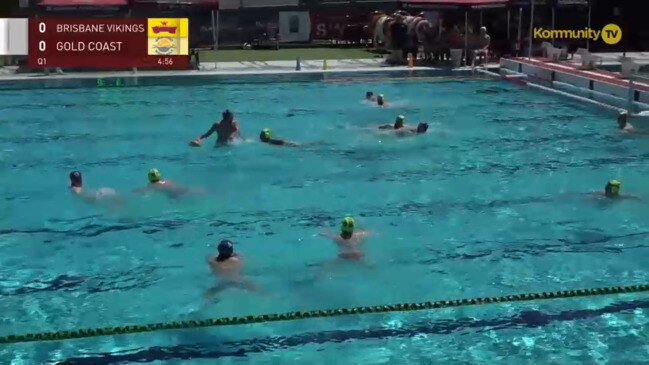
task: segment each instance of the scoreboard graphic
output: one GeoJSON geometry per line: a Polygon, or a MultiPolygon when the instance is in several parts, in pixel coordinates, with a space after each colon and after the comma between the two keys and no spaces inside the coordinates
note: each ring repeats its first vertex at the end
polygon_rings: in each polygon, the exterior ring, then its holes
{"type": "Polygon", "coordinates": [[[143,68],[185,69],[190,67],[189,56],[189,22],[187,18],[112,19],[82,19],[44,18],[42,19],[0,19],[0,55],[27,55],[30,67],[39,68],[107,68],[111,69],[136,67],[143,68]]]}

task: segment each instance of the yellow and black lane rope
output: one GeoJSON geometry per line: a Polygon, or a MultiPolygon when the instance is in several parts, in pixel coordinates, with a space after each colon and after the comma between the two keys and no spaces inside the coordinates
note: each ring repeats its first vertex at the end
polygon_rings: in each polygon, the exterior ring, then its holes
{"type": "Polygon", "coordinates": [[[104,336],[186,329],[220,326],[242,325],[256,323],[294,320],[364,314],[424,310],[469,306],[515,302],[522,302],[553,299],[598,296],[631,293],[649,292],[649,284],[638,285],[584,289],[510,295],[504,296],[453,300],[431,301],[426,302],[356,307],[339,309],[302,311],[277,314],[254,315],[197,320],[167,322],[150,324],[83,329],[4,336],[0,337],[0,344],[6,344],[45,341],[55,341],[86,338],[104,336]]]}

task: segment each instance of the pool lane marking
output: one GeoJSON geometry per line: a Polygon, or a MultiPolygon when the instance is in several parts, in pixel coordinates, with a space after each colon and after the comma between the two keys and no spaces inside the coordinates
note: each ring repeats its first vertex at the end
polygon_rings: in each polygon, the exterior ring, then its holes
{"type": "Polygon", "coordinates": [[[236,317],[228,317],[197,320],[166,322],[138,325],[131,325],[99,328],[79,329],[67,331],[58,331],[4,336],[0,337],[0,344],[69,340],[104,336],[154,332],[169,330],[174,330],[238,325],[295,320],[365,314],[412,311],[461,307],[501,303],[524,302],[565,298],[589,297],[620,294],[649,292],[649,283],[630,286],[583,289],[536,293],[520,294],[492,297],[482,297],[467,299],[432,301],[417,303],[408,303],[323,310],[313,310],[301,312],[288,312],[279,314],[251,315],[236,317]]]}

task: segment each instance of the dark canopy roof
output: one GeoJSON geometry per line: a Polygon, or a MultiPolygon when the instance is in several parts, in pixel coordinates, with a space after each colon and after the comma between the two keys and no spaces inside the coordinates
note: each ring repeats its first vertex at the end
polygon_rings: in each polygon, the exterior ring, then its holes
{"type": "Polygon", "coordinates": [[[219,3],[218,0],[134,0],[135,3],[146,4],[171,5],[192,6],[196,5],[197,6],[205,6],[218,7],[219,3]]]}
{"type": "MultiPolygon", "coordinates": [[[[547,5],[560,7],[565,6],[588,6],[589,0],[535,0],[535,5],[543,6],[547,5]]],[[[510,5],[514,6],[525,7],[529,7],[531,4],[531,0],[511,0],[510,5]]]]}
{"type": "Polygon", "coordinates": [[[75,6],[121,6],[128,5],[129,1],[127,0],[41,0],[39,4],[41,6],[64,6],[68,7],[75,6]]]}
{"type": "Polygon", "coordinates": [[[419,9],[423,10],[432,9],[443,9],[464,8],[479,9],[505,7],[508,4],[509,0],[400,0],[401,6],[407,9],[419,9]]]}

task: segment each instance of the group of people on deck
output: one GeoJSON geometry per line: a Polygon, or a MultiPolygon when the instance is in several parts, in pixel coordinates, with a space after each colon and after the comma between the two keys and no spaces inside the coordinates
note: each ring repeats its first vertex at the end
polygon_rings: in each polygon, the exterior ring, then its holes
{"type": "Polygon", "coordinates": [[[425,12],[412,16],[404,11],[398,11],[391,15],[378,12],[374,13],[367,28],[370,37],[377,48],[384,48],[393,52],[386,61],[394,64],[405,63],[408,59],[408,55],[412,55],[414,63],[419,54],[423,54],[423,61],[451,60],[451,49],[459,49],[468,51],[464,55],[466,65],[470,64],[477,58],[487,59],[491,38],[485,26],[479,26],[479,31],[475,32],[473,26],[464,27],[457,24],[442,24],[442,19],[428,19],[425,12]]]}

